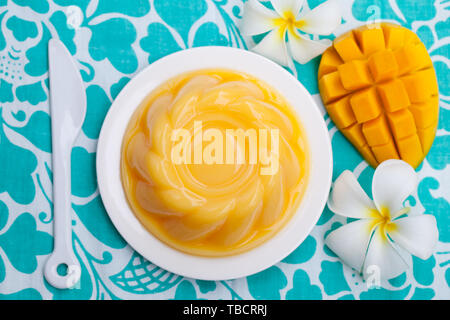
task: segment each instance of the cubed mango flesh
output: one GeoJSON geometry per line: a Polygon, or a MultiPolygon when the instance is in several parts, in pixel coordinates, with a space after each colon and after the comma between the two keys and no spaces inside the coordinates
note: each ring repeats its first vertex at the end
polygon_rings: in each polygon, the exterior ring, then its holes
{"type": "Polygon", "coordinates": [[[331,47],[330,49],[325,52],[322,56],[320,67],[318,72],[319,74],[319,78],[320,78],[324,75],[332,72],[337,71],[337,67],[343,63],[342,59],[334,48],[335,47],[331,47]]]}
{"type": "Polygon", "coordinates": [[[355,90],[364,88],[372,85],[372,81],[370,73],[367,65],[364,61],[358,60],[354,60],[349,62],[342,64],[337,68],[343,87],[347,90],[355,90]]]}
{"type": "Polygon", "coordinates": [[[411,112],[407,109],[403,109],[393,113],[388,113],[389,124],[393,134],[397,141],[398,140],[413,135],[417,132],[414,118],[411,112]]]}
{"type": "Polygon", "coordinates": [[[359,45],[358,45],[353,33],[350,33],[345,35],[334,40],[334,44],[333,45],[335,49],[344,62],[361,59],[364,59],[364,56],[361,50],[359,45]]]}
{"type": "Polygon", "coordinates": [[[362,52],[365,56],[369,56],[377,52],[381,51],[385,49],[385,42],[383,30],[380,28],[362,27],[355,30],[354,33],[362,52]]]}
{"type": "Polygon", "coordinates": [[[383,50],[375,53],[369,57],[367,62],[374,80],[377,82],[381,82],[396,77],[398,73],[398,65],[394,55],[391,51],[387,50],[383,50]]]}
{"type": "Polygon", "coordinates": [[[390,140],[387,144],[378,146],[375,146],[371,148],[374,155],[378,163],[380,163],[386,160],[393,159],[399,159],[399,157],[394,141],[390,140]]]}
{"type": "Polygon", "coordinates": [[[402,47],[405,43],[405,34],[406,34],[408,30],[398,25],[394,24],[384,23],[382,27],[384,34],[385,42],[386,44],[386,48],[392,50],[396,50],[402,47]]]}
{"type": "Polygon", "coordinates": [[[364,158],[372,167],[376,167],[378,162],[377,161],[374,155],[370,146],[366,145],[364,146],[359,148],[359,151],[364,158]]]}
{"type": "Polygon", "coordinates": [[[398,66],[398,71],[400,75],[406,74],[415,71],[431,67],[432,63],[431,59],[423,42],[418,44],[410,44],[403,47],[393,52],[398,66]]]}
{"type": "Polygon", "coordinates": [[[355,146],[370,165],[374,167],[388,159],[402,159],[417,168],[430,149],[435,137],[439,115],[438,83],[432,62],[425,46],[414,32],[398,25],[387,23],[382,23],[363,27],[350,31],[335,40],[332,47],[328,48],[323,55],[319,68],[319,89],[326,108],[332,120],[350,142],[355,146]]]}
{"type": "Polygon", "coordinates": [[[321,93],[322,98],[326,103],[330,103],[350,93],[344,88],[340,79],[339,73],[336,71],[325,75],[319,80],[319,89],[321,93]]]}
{"type": "Polygon", "coordinates": [[[395,79],[388,82],[380,84],[377,87],[378,93],[385,109],[390,112],[394,112],[401,109],[406,108],[410,106],[410,102],[408,94],[402,82],[397,79],[395,79]]]}
{"type": "Polygon", "coordinates": [[[371,88],[362,91],[356,92],[350,99],[351,106],[356,118],[359,124],[376,118],[380,115],[382,111],[382,107],[377,94],[375,88],[371,88]]]}
{"type": "Polygon", "coordinates": [[[438,108],[434,107],[440,102],[437,95],[423,103],[412,104],[409,109],[414,117],[417,128],[424,129],[434,125],[436,120],[438,117],[438,108]]]}
{"type": "Polygon", "coordinates": [[[356,123],[356,124],[350,126],[341,130],[346,138],[355,146],[358,148],[364,147],[367,143],[362,130],[362,126],[356,123]]]}
{"type": "Polygon", "coordinates": [[[350,103],[350,97],[348,96],[328,105],[328,112],[332,118],[338,128],[341,129],[345,128],[357,122],[350,103]]]}
{"type": "Polygon", "coordinates": [[[382,116],[375,119],[368,121],[362,124],[362,130],[365,138],[369,145],[370,146],[375,146],[384,145],[388,143],[392,140],[390,131],[389,126],[383,114],[382,116]]]}
{"type": "Polygon", "coordinates": [[[405,76],[400,78],[405,88],[412,103],[422,103],[427,101],[432,98],[438,94],[438,86],[436,77],[434,69],[430,68],[411,74],[405,76]]]}
{"type": "Polygon", "coordinates": [[[423,128],[418,128],[418,135],[420,142],[422,146],[423,154],[426,155],[429,151],[433,143],[437,128],[433,125],[429,127],[422,129],[423,128]]]}
{"type": "Polygon", "coordinates": [[[415,168],[419,166],[423,159],[423,153],[421,143],[418,135],[415,134],[410,136],[403,139],[397,140],[397,145],[399,153],[402,159],[410,164],[415,168]]]}

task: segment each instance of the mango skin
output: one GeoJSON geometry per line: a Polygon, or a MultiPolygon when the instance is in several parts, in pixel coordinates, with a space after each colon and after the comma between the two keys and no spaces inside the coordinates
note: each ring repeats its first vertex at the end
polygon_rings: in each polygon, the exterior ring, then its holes
{"type": "Polygon", "coordinates": [[[318,72],[320,94],[329,115],[337,127],[356,148],[368,163],[375,168],[382,162],[389,159],[401,159],[409,163],[412,167],[417,168],[430,150],[437,130],[439,111],[438,83],[432,61],[425,46],[414,32],[398,25],[387,23],[380,23],[357,28],[335,39],[332,46],[325,51],[322,57],[318,72]]]}

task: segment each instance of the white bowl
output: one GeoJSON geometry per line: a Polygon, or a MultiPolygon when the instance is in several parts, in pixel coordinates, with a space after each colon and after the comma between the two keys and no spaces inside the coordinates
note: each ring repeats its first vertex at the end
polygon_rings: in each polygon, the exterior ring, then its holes
{"type": "Polygon", "coordinates": [[[332,152],[328,131],[319,109],[308,92],[291,74],[275,63],[259,55],[239,49],[226,47],[201,47],[178,52],[165,57],[148,66],[127,84],[113,103],[103,124],[98,143],[97,158],[97,173],[99,188],[104,205],[113,223],[124,239],[138,252],[153,263],[171,272],[188,277],[205,280],[225,280],[247,276],[263,270],[282,260],[301,244],[317,222],[324,208],[331,184],[332,172],[332,152]],[[128,204],[121,182],[120,165],[122,140],[130,118],[143,99],[154,89],[164,82],[182,73],[207,68],[226,68],[246,73],[264,81],[280,92],[289,102],[298,114],[304,128],[309,145],[311,166],[308,185],[298,210],[288,223],[273,237],[257,247],[238,255],[214,258],[190,255],[176,250],[163,243],[144,228],[135,216],[128,204]]]}

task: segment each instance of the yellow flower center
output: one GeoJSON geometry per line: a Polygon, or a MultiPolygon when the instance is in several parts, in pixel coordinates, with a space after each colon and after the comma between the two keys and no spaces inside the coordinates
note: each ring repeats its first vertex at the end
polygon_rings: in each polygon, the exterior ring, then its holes
{"type": "Polygon", "coordinates": [[[301,20],[296,20],[296,16],[290,11],[286,11],[283,15],[284,16],[274,19],[274,25],[280,29],[281,34],[284,34],[286,30],[290,30],[291,34],[295,35],[295,29],[299,29],[305,25],[305,21],[301,20]]]}
{"type": "Polygon", "coordinates": [[[374,218],[374,222],[373,224],[374,226],[378,226],[380,227],[382,232],[381,233],[384,239],[387,240],[387,233],[394,231],[396,227],[396,224],[392,222],[392,219],[390,211],[387,207],[382,207],[380,211],[373,209],[371,211],[371,216],[375,217],[374,218]]]}

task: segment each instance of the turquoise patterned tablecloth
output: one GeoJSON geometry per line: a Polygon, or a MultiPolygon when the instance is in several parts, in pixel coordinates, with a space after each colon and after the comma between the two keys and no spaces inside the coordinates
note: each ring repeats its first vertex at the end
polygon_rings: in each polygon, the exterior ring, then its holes
{"type": "MultiPolygon", "coordinates": [[[[340,34],[367,21],[380,19],[397,22],[415,31],[425,43],[431,55],[438,75],[440,90],[440,120],[436,139],[430,153],[419,169],[420,182],[417,193],[408,199],[410,205],[437,218],[440,235],[435,254],[426,261],[414,258],[412,268],[400,276],[383,284],[382,288],[369,289],[360,276],[342,264],[338,258],[324,246],[324,235],[346,222],[325,209],[318,224],[300,247],[280,263],[256,275],[232,281],[209,282],[183,278],[164,271],[134,252],[117,233],[104,210],[97,187],[95,172],[95,150],[101,124],[113,100],[128,80],[150,63],[172,52],[194,46],[215,45],[246,47],[237,27],[242,13],[243,0],[0,0],[0,299],[171,299],[175,298],[238,299],[450,299],[450,152],[450,0],[341,0],[345,22],[335,34],[340,34]],[[43,280],[43,267],[52,247],[52,185],[50,124],[48,98],[47,43],[51,37],[60,37],[78,62],[86,88],[88,103],[87,117],[72,153],[73,246],[82,267],[82,279],[76,288],[64,291],[55,289],[43,280]]],[[[323,112],[332,140],[334,155],[334,179],[345,169],[353,170],[369,195],[373,172],[323,112]]],[[[298,78],[322,106],[318,93],[316,73],[320,57],[305,65],[295,65],[298,78]]],[[[323,0],[307,0],[307,7],[314,8],[323,0]]]]}

